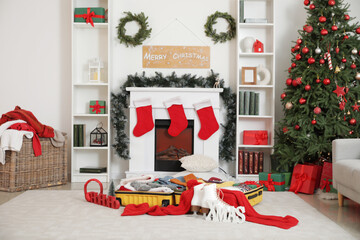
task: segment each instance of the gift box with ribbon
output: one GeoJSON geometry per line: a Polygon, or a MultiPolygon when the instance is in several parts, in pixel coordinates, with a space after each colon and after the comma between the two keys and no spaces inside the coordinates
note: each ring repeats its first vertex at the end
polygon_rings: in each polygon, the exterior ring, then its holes
{"type": "Polygon", "coordinates": [[[325,192],[337,193],[337,190],[333,187],[332,180],[332,163],[326,162],[325,161],[323,165],[322,172],[320,182],[320,189],[322,189],[324,193],[325,192]]]}
{"type": "Polygon", "coordinates": [[[74,17],[74,22],[83,22],[90,23],[94,28],[94,23],[104,23],[105,21],[105,9],[103,8],[97,7],[99,8],[75,8],[74,17]]]}
{"type": "Polygon", "coordinates": [[[268,145],[268,133],[267,131],[259,130],[253,130],[255,131],[248,130],[244,130],[243,133],[243,144],[246,145],[268,145]]]}
{"type": "Polygon", "coordinates": [[[90,111],[89,109],[91,115],[92,114],[105,114],[106,112],[106,101],[98,100],[94,100],[90,101],[90,107],[89,105],[90,111]]]}
{"type": "Polygon", "coordinates": [[[282,173],[276,173],[260,172],[259,175],[259,183],[263,185],[265,191],[285,191],[285,175],[282,173]]]}
{"type": "Polygon", "coordinates": [[[291,191],[297,193],[301,192],[299,193],[313,194],[314,192],[318,176],[318,172],[321,167],[321,166],[316,165],[298,164],[294,167],[293,171],[290,188],[289,191],[291,191]]]}

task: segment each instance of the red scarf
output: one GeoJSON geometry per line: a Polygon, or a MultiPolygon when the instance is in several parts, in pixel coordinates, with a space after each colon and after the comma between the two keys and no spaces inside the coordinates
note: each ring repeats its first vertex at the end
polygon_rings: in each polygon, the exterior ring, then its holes
{"type": "MultiPolygon", "coordinates": [[[[235,207],[240,206],[245,206],[245,211],[246,221],[252,222],[265,225],[274,226],[285,229],[288,229],[298,224],[298,220],[291,216],[279,217],[281,216],[262,215],[256,212],[247,199],[243,193],[239,191],[233,191],[222,189],[224,196],[223,200],[227,203],[235,207]]],[[[193,195],[193,190],[192,186],[189,190],[183,192],[181,196],[179,206],[170,205],[166,207],[154,206],[150,208],[147,202],[139,205],[131,204],[127,205],[124,210],[121,216],[131,216],[138,215],[147,214],[155,216],[172,215],[181,215],[185,214],[189,212],[191,206],[191,202],[193,195]]],[[[194,186],[198,185],[191,182],[197,180],[190,180],[188,185],[190,188],[190,184],[194,186]]]]}

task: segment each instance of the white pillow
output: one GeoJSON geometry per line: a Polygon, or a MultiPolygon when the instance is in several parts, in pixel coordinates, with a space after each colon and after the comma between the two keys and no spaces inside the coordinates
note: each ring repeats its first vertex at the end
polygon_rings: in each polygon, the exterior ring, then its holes
{"type": "Polygon", "coordinates": [[[191,156],[187,156],[180,159],[179,160],[182,164],[180,166],[188,171],[195,172],[206,172],[211,171],[216,168],[218,168],[218,164],[216,161],[209,157],[202,155],[189,155],[191,156]]]}

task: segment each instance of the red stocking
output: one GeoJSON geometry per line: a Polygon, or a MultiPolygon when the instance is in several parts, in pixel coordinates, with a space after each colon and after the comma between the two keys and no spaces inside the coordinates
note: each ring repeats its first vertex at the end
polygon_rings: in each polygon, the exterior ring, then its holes
{"type": "Polygon", "coordinates": [[[207,100],[194,104],[195,110],[196,110],[201,124],[201,128],[198,134],[199,138],[203,140],[206,140],[212,135],[219,129],[219,125],[214,114],[214,113],[210,100],[207,100]]]}
{"type": "Polygon", "coordinates": [[[151,99],[149,98],[145,98],[147,99],[143,99],[134,101],[134,104],[136,108],[137,119],[137,123],[133,130],[133,132],[134,136],[139,137],[150,131],[154,128],[154,124],[153,120],[152,111],[151,99]]]}
{"type": "Polygon", "coordinates": [[[168,131],[169,135],[170,135],[174,137],[178,136],[183,130],[187,128],[188,124],[187,118],[186,118],[183,106],[180,97],[177,97],[170,99],[165,102],[164,103],[168,111],[171,121],[170,127],[169,127],[168,131]]]}

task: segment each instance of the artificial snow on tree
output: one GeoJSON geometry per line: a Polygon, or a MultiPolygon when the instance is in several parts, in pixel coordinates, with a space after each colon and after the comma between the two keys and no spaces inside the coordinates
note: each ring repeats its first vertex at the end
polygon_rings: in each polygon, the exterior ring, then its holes
{"type": "Polygon", "coordinates": [[[352,20],[349,14],[349,5],[340,0],[314,0],[310,1],[305,0],[304,4],[308,15],[304,28],[298,31],[299,36],[292,50],[291,66],[288,70],[290,76],[286,81],[286,88],[281,95],[285,116],[278,124],[277,137],[277,142],[274,147],[274,154],[277,164],[277,170],[289,171],[297,163],[316,162],[320,159],[331,159],[332,140],[339,138],[354,138],[360,135],[359,126],[360,116],[359,112],[360,94],[359,80],[360,64],[360,43],[359,38],[360,28],[358,23],[354,24],[348,21],[352,20]]]}

